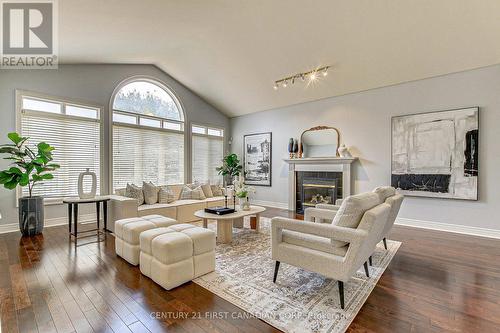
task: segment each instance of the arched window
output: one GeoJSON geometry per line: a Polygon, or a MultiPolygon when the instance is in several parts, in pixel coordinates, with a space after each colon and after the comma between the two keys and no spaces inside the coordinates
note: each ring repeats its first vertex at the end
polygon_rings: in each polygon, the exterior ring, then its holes
{"type": "Polygon", "coordinates": [[[141,186],[143,181],[152,182],[157,185],[184,183],[184,115],[181,105],[171,90],[161,83],[152,79],[136,78],[127,80],[118,86],[112,98],[113,126],[113,190],[124,188],[129,182],[141,186]]]}

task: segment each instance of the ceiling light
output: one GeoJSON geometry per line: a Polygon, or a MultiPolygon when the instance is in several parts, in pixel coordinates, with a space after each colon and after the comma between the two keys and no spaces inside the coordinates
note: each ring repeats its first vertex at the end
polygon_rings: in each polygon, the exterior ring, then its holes
{"type": "Polygon", "coordinates": [[[301,82],[305,82],[306,76],[309,82],[312,82],[318,80],[320,75],[324,77],[327,76],[330,66],[324,66],[319,68],[305,72],[295,74],[281,79],[276,81],[275,82],[274,87],[273,85],[274,90],[278,90],[279,86],[284,88],[288,86],[289,84],[293,85],[300,80],[301,82]]]}

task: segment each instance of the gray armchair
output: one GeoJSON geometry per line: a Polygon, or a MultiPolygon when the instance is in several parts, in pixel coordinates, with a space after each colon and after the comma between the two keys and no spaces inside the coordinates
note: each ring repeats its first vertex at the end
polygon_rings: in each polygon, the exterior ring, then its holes
{"type": "Polygon", "coordinates": [[[338,281],[341,308],[344,308],[344,282],[348,281],[361,265],[365,264],[365,271],[368,276],[368,268],[366,262],[373,252],[378,242],[390,212],[390,205],[381,202],[377,194],[369,192],[351,196],[344,201],[338,211],[317,208],[306,210],[305,221],[276,217],[271,220],[272,252],[272,258],[276,262],[273,282],[276,282],[281,261],[282,262],[313,271],[338,281]],[[330,218],[331,223],[314,223],[316,219],[325,220],[330,218]]]}

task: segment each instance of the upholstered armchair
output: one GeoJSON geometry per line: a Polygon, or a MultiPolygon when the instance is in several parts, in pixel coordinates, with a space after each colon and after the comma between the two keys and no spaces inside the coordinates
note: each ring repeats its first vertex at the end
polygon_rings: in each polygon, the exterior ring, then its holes
{"type": "MultiPolygon", "coordinates": [[[[391,207],[391,209],[388,220],[381,234],[380,240],[383,241],[384,246],[387,251],[387,243],[386,238],[393,226],[398,215],[401,206],[404,199],[404,196],[396,192],[396,189],[390,186],[381,186],[374,189],[373,192],[379,195],[380,201],[389,204],[391,207]]],[[[312,208],[306,210],[305,215],[306,217],[309,212],[309,216],[319,215],[322,216],[330,216],[330,215],[314,210],[317,209],[334,211],[333,216],[335,215],[336,211],[338,211],[343,200],[340,199],[335,202],[335,205],[331,204],[319,204],[312,208]]],[[[316,218],[316,222],[325,222],[325,220],[321,220],[321,218],[316,218]]],[[[309,219],[305,217],[306,220],[311,220],[309,219]]]]}
{"type": "Polygon", "coordinates": [[[341,307],[344,308],[344,285],[364,263],[367,276],[368,268],[366,262],[374,251],[389,215],[391,206],[381,202],[377,194],[369,192],[347,197],[337,211],[322,209],[308,209],[305,214],[306,221],[277,217],[271,219],[272,257],[276,262],[273,282],[276,282],[281,261],[282,262],[315,272],[338,281],[339,293],[341,307]],[[330,219],[331,223],[314,223],[316,219],[325,220],[330,219]]]}

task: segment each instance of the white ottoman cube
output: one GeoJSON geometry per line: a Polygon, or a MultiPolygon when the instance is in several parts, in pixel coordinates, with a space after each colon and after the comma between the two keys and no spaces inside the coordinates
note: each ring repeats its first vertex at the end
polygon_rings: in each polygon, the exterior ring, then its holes
{"type": "Polygon", "coordinates": [[[140,268],[142,273],[147,276],[167,290],[172,289],[199,276],[209,273],[215,269],[215,234],[213,231],[187,224],[178,224],[165,228],[160,228],[143,232],[140,236],[140,268]]]}
{"type": "Polygon", "coordinates": [[[166,227],[177,224],[177,221],[173,219],[158,215],[149,215],[149,216],[130,218],[116,221],[115,226],[115,253],[133,265],[139,265],[140,249],[140,238],[139,240],[140,233],[144,231],[161,227],[166,227]]]}

